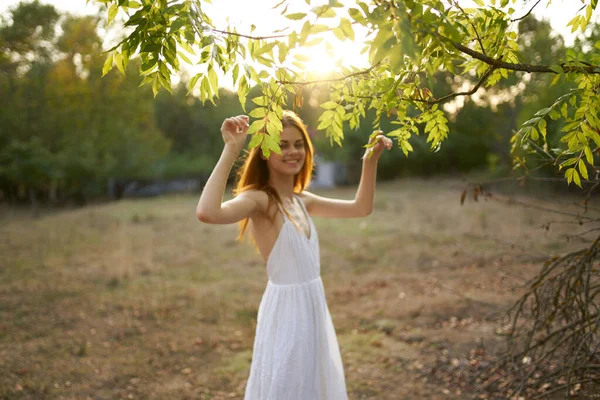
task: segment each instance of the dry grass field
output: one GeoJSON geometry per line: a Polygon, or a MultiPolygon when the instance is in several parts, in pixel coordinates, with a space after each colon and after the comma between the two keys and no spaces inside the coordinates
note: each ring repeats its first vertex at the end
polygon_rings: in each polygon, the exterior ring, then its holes
{"type": "MultiPolygon", "coordinates": [[[[257,310],[267,279],[263,261],[250,244],[235,241],[237,226],[205,225],[195,219],[196,195],[182,195],[140,200],[127,200],[31,217],[27,211],[3,208],[0,215],[0,399],[241,399],[250,365],[257,310]]],[[[566,240],[565,233],[581,230],[577,225],[559,222],[546,231],[544,222],[570,220],[538,209],[468,197],[461,207],[460,195],[465,185],[457,180],[404,180],[378,184],[375,212],[367,218],[342,220],[314,219],[320,237],[322,274],[327,298],[341,348],[350,399],[469,399],[474,392],[456,382],[473,352],[493,353],[503,347],[502,337],[496,334],[503,311],[518,297],[520,285],[540,268],[544,257],[587,245],[578,239],[566,240]]],[[[574,198],[551,199],[513,194],[508,197],[573,212],[582,212],[574,198]]],[[[356,187],[316,192],[324,195],[351,198],[356,187]]]]}

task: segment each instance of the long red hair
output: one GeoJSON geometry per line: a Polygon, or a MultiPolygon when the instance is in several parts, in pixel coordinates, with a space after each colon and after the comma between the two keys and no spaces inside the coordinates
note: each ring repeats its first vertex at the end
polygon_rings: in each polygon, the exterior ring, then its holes
{"type": "MultiPolygon", "coordinates": [[[[236,196],[245,191],[252,190],[261,190],[267,193],[269,200],[269,207],[275,202],[280,205],[283,205],[281,199],[275,190],[268,185],[269,175],[267,160],[262,159],[260,145],[246,152],[243,164],[237,171],[237,177],[234,192],[236,196]]],[[[313,157],[314,150],[306,126],[298,115],[292,111],[284,110],[281,123],[282,122],[283,128],[288,127],[293,127],[299,130],[303,137],[306,156],[304,163],[300,171],[294,178],[294,193],[301,193],[310,183],[314,164],[313,157]]],[[[250,219],[246,218],[239,222],[239,234],[238,239],[242,240],[250,219]]]]}

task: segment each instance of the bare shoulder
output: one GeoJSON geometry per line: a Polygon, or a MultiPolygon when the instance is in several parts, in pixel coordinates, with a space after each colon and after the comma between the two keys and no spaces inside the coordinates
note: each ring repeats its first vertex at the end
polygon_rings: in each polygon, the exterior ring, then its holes
{"type": "Polygon", "coordinates": [[[248,190],[240,193],[236,197],[240,199],[249,200],[256,203],[256,207],[258,211],[263,212],[267,211],[268,205],[268,196],[266,192],[259,190],[251,189],[253,190],[248,190]]]}
{"type": "Polygon", "coordinates": [[[317,202],[320,197],[319,196],[315,194],[305,190],[299,193],[298,194],[298,195],[304,204],[307,209],[309,209],[313,204],[316,200],[317,202]]]}

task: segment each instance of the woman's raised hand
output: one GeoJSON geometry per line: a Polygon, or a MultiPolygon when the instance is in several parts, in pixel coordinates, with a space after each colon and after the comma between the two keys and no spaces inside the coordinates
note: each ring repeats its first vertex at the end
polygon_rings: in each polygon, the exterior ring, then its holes
{"type": "Polygon", "coordinates": [[[235,117],[226,118],[221,127],[222,136],[226,146],[230,146],[239,151],[243,148],[246,140],[246,133],[249,127],[249,117],[245,115],[240,115],[235,117]]]}
{"type": "Polygon", "coordinates": [[[369,144],[376,142],[372,147],[367,148],[363,157],[363,158],[368,160],[377,161],[381,155],[384,149],[391,150],[393,143],[391,139],[383,135],[383,131],[378,131],[381,133],[373,137],[369,140],[369,144]]]}

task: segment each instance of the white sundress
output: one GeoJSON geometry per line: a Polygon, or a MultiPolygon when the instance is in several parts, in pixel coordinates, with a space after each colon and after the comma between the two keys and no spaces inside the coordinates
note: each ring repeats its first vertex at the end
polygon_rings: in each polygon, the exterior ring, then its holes
{"type": "Polygon", "coordinates": [[[299,231],[282,210],[284,222],[267,261],[268,282],[259,307],[251,367],[244,400],[348,400],[342,361],[337,338],[327,304],[323,285],[320,275],[320,256],[318,236],[313,223],[301,200],[296,196],[310,225],[310,237],[299,231]]]}

